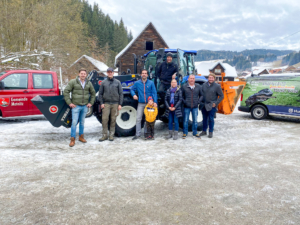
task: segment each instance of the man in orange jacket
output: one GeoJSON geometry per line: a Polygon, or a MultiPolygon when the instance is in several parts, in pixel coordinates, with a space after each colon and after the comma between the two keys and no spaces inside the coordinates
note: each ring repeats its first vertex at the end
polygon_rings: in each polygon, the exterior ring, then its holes
{"type": "Polygon", "coordinates": [[[152,96],[148,97],[148,103],[145,108],[144,111],[146,122],[147,129],[147,133],[146,140],[154,140],[154,127],[156,119],[158,112],[157,107],[153,105],[155,104],[154,103],[152,96]]]}

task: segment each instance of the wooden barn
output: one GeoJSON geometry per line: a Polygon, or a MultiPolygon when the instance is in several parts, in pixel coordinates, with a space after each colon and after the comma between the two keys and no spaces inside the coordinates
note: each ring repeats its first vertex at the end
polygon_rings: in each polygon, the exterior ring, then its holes
{"type": "Polygon", "coordinates": [[[219,61],[202,61],[198,62],[195,62],[195,64],[198,74],[207,78],[210,73],[214,73],[216,76],[216,81],[221,81],[221,74],[225,72],[225,76],[224,80],[227,81],[232,81],[237,77],[237,73],[235,68],[230,65],[226,63],[223,63],[219,61]]]}
{"type": "Polygon", "coordinates": [[[76,78],[77,75],[78,77],[78,72],[80,68],[84,68],[87,70],[87,74],[88,73],[93,70],[100,72],[99,74],[104,77],[107,75],[106,72],[108,66],[104,63],[86,55],[83,55],[78,59],[67,69],[66,74],[69,80],[72,79],[76,78]]]}
{"type": "MultiPolygon", "coordinates": [[[[146,53],[152,50],[162,48],[169,48],[167,44],[154,26],[151,22],[139,33],[136,38],[132,39],[132,40],[115,58],[115,67],[118,67],[119,74],[122,74],[122,72],[127,72],[127,69],[131,69],[130,70],[132,74],[134,71],[134,58],[133,53],[137,55],[139,58],[145,54],[146,53]]],[[[137,72],[140,73],[143,68],[142,67],[141,63],[139,63],[137,67],[137,72]]]]}

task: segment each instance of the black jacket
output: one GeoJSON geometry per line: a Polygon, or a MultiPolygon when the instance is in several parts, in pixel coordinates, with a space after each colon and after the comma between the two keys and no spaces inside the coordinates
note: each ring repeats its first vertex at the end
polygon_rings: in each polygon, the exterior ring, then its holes
{"type": "Polygon", "coordinates": [[[202,85],[203,98],[203,102],[205,107],[207,111],[211,111],[212,107],[212,104],[215,103],[217,109],[218,104],[223,100],[224,96],[220,85],[214,82],[210,85],[207,82],[202,85]]]}
{"type": "MultiPolygon", "coordinates": [[[[176,91],[174,96],[174,100],[175,114],[177,118],[182,117],[182,92],[180,88],[178,87],[176,91]]],[[[170,102],[171,94],[170,89],[167,90],[165,98],[166,114],[167,116],[169,113],[170,102]]]]}
{"type": "Polygon", "coordinates": [[[101,84],[99,88],[99,92],[98,97],[101,105],[102,104],[117,104],[122,105],[123,101],[123,90],[120,81],[114,78],[111,80],[108,78],[101,83],[101,84]]]}
{"type": "Polygon", "coordinates": [[[199,84],[195,83],[195,88],[193,89],[190,88],[188,83],[185,83],[182,88],[182,94],[184,106],[186,108],[194,108],[198,107],[198,103],[199,105],[203,98],[202,90],[201,86],[199,84]]]}
{"type": "Polygon", "coordinates": [[[160,66],[158,72],[158,76],[161,82],[166,84],[170,84],[172,79],[173,74],[178,72],[178,68],[177,65],[172,62],[171,63],[167,63],[165,60],[160,66]]]}

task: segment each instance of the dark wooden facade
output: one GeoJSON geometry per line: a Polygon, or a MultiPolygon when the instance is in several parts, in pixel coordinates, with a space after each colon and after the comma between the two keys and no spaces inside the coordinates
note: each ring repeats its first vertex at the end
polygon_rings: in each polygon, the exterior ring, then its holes
{"type": "MultiPolygon", "coordinates": [[[[224,73],[225,73],[225,69],[219,62],[215,67],[208,71],[211,73],[214,73],[216,75],[216,79],[214,80],[218,81],[221,81],[222,79],[222,78],[221,74],[224,73]]],[[[232,77],[226,77],[225,76],[224,81],[232,81],[235,79],[232,77]]],[[[208,78],[208,76],[205,77],[208,78]]]]}
{"type": "MultiPolygon", "coordinates": [[[[116,56],[115,66],[118,67],[119,74],[120,74],[128,69],[130,69],[132,74],[134,71],[134,60],[133,53],[135,54],[141,59],[140,57],[151,50],[149,47],[151,48],[153,42],[153,49],[165,48],[169,48],[167,44],[158,32],[152,23],[150,22],[140,34],[127,46],[125,48],[122,52],[122,53],[116,56]],[[146,47],[147,45],[148,49],[147,51],[146,47]]],[[[142,67],[141,63],[139,63],[137,67],[137,72],[140,73],[143,68],[142,67]]]]}

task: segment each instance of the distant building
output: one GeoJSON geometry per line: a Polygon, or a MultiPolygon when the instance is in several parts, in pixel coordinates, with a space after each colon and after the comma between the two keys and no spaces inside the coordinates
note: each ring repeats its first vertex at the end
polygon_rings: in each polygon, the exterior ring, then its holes
{"type": "Polygon", "coordinates": [[[253,70],[252,69],[252,74],[255,75],[256,75],[259,76],[257,75],[269,74],[269,71],[267,69],[263,68],[258,68],[253,70]]]}
{"type": "Polygon", "coordinates": [[[219,61],[218,62],[208,61],[202,61],[200,62],[195,62],[195,64],[198,74],[207,78],[210,73],[214,73],[216,75],[216,79],[217,81],[221,81],[221,74],[224,73],[225,73],[224,81],[233,81],[236,76],[237,78],[237,73],[235,67],[233,67],[230,65],[226,63],[223,63],[219,61]]]}
{"type": "Polygon", "coordinates": [[[103,77],[107,76],[107,73],[106,73],[108,66],[104,63],[86,55],[83,55],[78,59],[67,69],[66,73],[69,79],[74,79],[78,74],[79,69],[81,68],[85,68],[87,70],[87,74],[88,73],[93,70],[97,70],[99,72],[100,76],[104,76],[103,77]]]}
{"type": "Polygon", "coordinates": [[[281,73],[284,71],[281,69],[273,69],[269,70],[269,73],[272,74],[276,74],[281,73]]]}
{"type": "MultiPolygon", "coordinates": [[[[132,40],[115,58],[115,67],[118,67],[118,70],[119,74],[130,69],[131,73],[135,72],[134,71],[134,58],[133,53],[137,55],[138,56],[142,56],[146,53],[152,50],[162,48],[169,48],[167,44],[159,33],[151,22],[137,35],[137,37],[133,39],[132,40]]],[[[142,65],[138,64],[137,69],[138,74],[143,69],[142,65]]]]}

